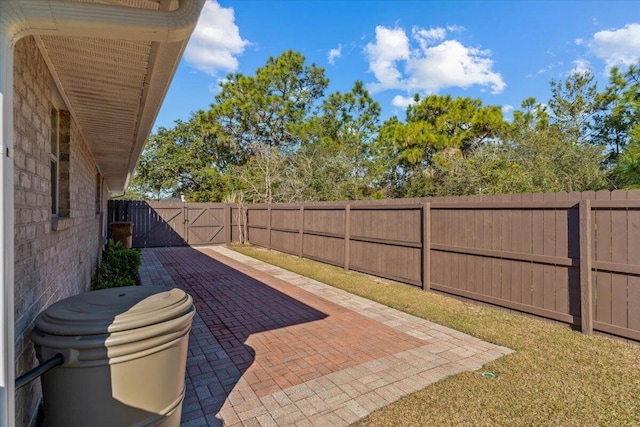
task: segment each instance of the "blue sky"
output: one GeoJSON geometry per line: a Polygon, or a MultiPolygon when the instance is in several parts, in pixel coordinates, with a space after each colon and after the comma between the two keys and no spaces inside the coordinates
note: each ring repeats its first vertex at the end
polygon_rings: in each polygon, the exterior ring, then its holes
{"type": "Polygon", "coordinates": [[[377,1],[354,0],[346,1],[208,0],[158,116],[156,126],[170,127],[176,119],[186,120],[194,110],[208,109],[219,89],[219,83],[230,71],[251,75],[272,56],[276,56],[288,49],[299,51],[312,63],[324,68],[330,83],[327,93],[349,91],[356,80],[362,80],[381,106],[383,119],[396,115],[403,120],[406,106],[415,93],[465,96],[482,99],[484,104],[502,106],[507,119],[526,97],[532,96],[546,104],[550,96],[550,79],[562,80],[572,72],[591,68],[601,88],[606,84],[608,70],[615,65],[625,67],[640,60],[640,2],[628,1],[377,1]]]}

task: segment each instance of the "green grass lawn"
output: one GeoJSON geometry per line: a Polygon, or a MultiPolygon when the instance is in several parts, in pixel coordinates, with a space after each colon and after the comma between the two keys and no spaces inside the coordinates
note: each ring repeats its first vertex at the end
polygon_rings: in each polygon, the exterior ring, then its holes
{"type": "Polygon", "coordinates": [[[230,246],[234,250],[405,312],[463,332],[487,341],[514,349],[515,353],[488,364],[482,369],[497,374],[495,379],[484,378],[477,372],[464,373],[441,381],[373,413],[355,425],[360,426],[602,426],[640,426],[640,347],[603,337],[588,336],[572,331],[569,327],[468,303],[406,285],[400,284],[277,252],[252,247],[230,246]]]}

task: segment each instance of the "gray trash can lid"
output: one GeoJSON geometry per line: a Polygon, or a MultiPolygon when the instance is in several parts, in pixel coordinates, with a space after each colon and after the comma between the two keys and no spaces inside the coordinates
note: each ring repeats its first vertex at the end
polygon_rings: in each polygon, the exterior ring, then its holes
{"type": "Polygon", "coordinates": [[[175,288],[171,289],[152,286],[127,287],[113,288],[80,294],[54,303],[36,318],[35,323],[36,328],[43,332],[54,335],[69,336],[78,336],[104,334],[130,330],[160,323],[177,318],[193,310],[192,298],[182,290],[175,288]]]}

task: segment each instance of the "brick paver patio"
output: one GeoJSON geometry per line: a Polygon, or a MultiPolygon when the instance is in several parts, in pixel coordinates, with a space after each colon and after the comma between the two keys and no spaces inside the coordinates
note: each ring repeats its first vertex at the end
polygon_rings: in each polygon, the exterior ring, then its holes
{"type": "Polygon", "coordinates": [[[512,351],[390,308],[240,254],[220,246],[213,247],[144,249],[140,275],[143,285],[178,286],[193,296],[197,311],[190,338],[187,368],[187,392],[183,407],[182,426],[279,426],[284,425],[345,426],[388,404],[443,378],[465,371],[478,369],[484,364],[512,351]]]}

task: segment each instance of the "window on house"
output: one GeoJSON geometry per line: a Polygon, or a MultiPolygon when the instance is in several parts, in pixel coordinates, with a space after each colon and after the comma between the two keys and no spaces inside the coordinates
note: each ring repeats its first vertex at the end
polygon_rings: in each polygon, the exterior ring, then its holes
{"type": "Polygon", "coordinates": [[[59,231],[70,227],[73,221],[71,217],[70,176],[71,142],[71,116],[62,97],[56,87],[52,87],[50,131],[50,181],[51,203],[51,231],[59,231]]]}
{"type": "Polygon", "coordinates": [[[68,227],[71,222],[68,220],[71,216],[70,183],[69,184],[70,172],[71,117],[69,112],[60,108],[54,103],[51,110],[50,155],[50,180],[51,202],[51,215],[54,220],[52,223],[52,230],[60,230],[68,227]]]}
{"type": "Polygon", "coordinates": [[[60,112],[56,109],[52,109],[51,116],[51,144],[50,165],[51,175],[50,179],[51,199],[51,214],[55,216],[59,214],[58,206],[59,196],[59,152],[60,130],[60,112]]]}
{"type": "Polygon", "coordinates": [[[102,177],[99,171],[96,175],[96,187],[95,208],[95,213],[97,214],[101,213],[102,209],[102,188],[103,186],[102,177]]]}

